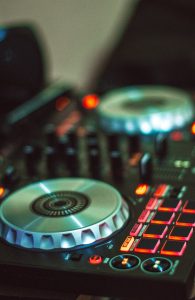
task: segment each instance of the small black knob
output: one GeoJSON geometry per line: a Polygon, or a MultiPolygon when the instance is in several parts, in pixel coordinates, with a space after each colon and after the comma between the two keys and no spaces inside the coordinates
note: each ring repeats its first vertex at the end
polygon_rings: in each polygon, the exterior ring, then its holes
{"type": "Polygon", "coordinates": [[[140,145],[141,147],[140,143],[141,145],[140,140],[140,136],[137,134],[132,135],[128,136],[128,141],[129,155],[131,156],[136,153],[140,151],[140,145]]]}
{"type": "Polygon", "coordinates": [[[139,161],[139,177],[141,182],[144,183],[150,183],[152,179],[152,171],[153,173],[152,164],[152,158],[150,153],[146,153],[142,155],[139,161]]]}
{"type": "Polygon", "coordinates": [[[168,152],[168,140],[166,135],[162,133],[158,133],[160,134],[157,134],[155,138],[155,142],[154,146],[155,148],[155,152],[156,156],[160,159],[162,159],[166,157],[168,152]]]}

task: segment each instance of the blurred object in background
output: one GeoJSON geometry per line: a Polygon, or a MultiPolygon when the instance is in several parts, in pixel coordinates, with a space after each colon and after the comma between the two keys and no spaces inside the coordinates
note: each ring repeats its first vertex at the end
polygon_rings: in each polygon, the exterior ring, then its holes
{"type": "Polygon", "coordinates": [[[51,81],[60,79],[79,89],[86,89],[91,78],[99,65],[103,63],[105,58],[112,50],[125,26],[126,22],[133,13],[137,0],[108,0],[98,1],[84,0],[80,1],[76,0],[41,0],[37,1],[29,0],[21,0],[13,1],[1,0],[0,19],[2,24],[7,24],[19,22],[31,22],[37,25],[43,35],[46,46],[49,52],[49,58],[51,58],[49,77],[51,81]]]}
{"type": "Polygon", "coordinates": [[[12,24],[14,25],[0,27],[0,105],[1,103],[0,117],[4,114],[11,110],[33,96],[41,90],[45,84],[45,61],[41,44],[38,36],[39,34],[38,30],[32,24],[12,24]]]}
{"type": "Polygon", "coordinates": [[[138,2],[133,18],[130,16],[125,29],[113,51],[105,63],[100,66],[99,74],[95,74],[93,83],[97,90],[103,92],[113,88],[127,85],[148,84],[158,84],[175,86],[190,90],[195,88],[195,41],[194,37],[195,21],[195,0],[148,0],[146,1],[142,0],[138,2]]]}

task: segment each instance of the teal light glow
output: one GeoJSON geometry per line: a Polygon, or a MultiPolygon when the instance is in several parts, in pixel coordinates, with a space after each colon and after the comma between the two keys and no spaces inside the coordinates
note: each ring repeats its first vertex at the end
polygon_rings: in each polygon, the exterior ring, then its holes
{"type": "Polygon", "coordinates": [[[127,96],[133,100],[138,100],[138,101],[144,96],[143,92],[139,89],[133,89],[127,93],[127,96]]]}
{"type": "Polygon", "coordinates": [[[142,133],[145,134],[150,134],[152,132],[152,128],[149,122],[145,121],[143,121],[142,123],[141,121],[140,128],[142,133]]]}

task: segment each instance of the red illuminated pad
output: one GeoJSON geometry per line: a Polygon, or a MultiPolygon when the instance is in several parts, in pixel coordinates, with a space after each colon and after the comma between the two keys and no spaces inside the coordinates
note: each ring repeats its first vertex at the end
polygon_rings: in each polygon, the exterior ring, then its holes
{"type": "Polygon", "coordinates": [[[169,187],[168,185],[164,184],[160,184],[157,188],[154,193],[154,196],[160,198],[160,197],[164,197],[169,187]]]}
{"type": "Polygon", "coordinates": [[[138,223],[136,223],[131,230],[130,233],[131,236],[137,236],[140,231],[142,227],[142,224],[138,223]]]}
{"type": "Polygon", "coordinates": [[[143,210],[141,214],[138,219],[138,222],[142,223],[146,222],[147,219],[150,213],[151,212],[147,210],[143,210]]]}
{"type": "Polygon", "coordinates": [[[151,210],[155,209],[156,206],[158,202],[159,201],[155,198],[150,198],[146,206],[146,209],[151,210]]]}
{"type": "Polygon", "coordinates": [[[183,212],[186,213],[190,213],[195,214],[195,202],[193,202],[187,201],[185,205],[184,204],[183,212]]]}
{"type": "Polygon", "coordinates": [[[167,211],[174,212],[178,211],[181,206],[182,202],[182,201],[177,199],[171,198],[167,198],[166,200],[165,198],[159,207],[158,210],[161,211],[167,211]]]}
{"type": "Polygon", "coordinates": [[[151,221],[151,223],[156,224],[171,224],[175,216],[175,214],[171,212],[164,212],[158,211],[155,215],[151,221]]]}
{"type": "Polygon", "coordinates": [[[186,242],[176,241],[167,241],[163,246],[163,248],[162,248],[160,253],[164,255],[177,256],[181,256],[183,255],[186,248],[186,242]]]}
{"type": "Polygon", "coordinates": [[[174,240],[184,240],[188,241],[191,237],[193,233],[193,228],[191,227],[183,227],[177,226],[173,228],[169,236],[169,239],[174,240]]]}
{"type": "Polygon", "coordinates": [[[168,227],[165,225],[154,224],[150,224],[147,228],[145,232],[143,234],[144,237],[153,238],[163,238],[165,235],[167,231],[168,227]]]}
{"type": "Polygon", "coordinates": [[[181,226],[185,226],[194,227],[195,225],[195,214],[183,213],[181,214],[180,214],[176,222],[176,225],[181,226]]]}
{"type": "Polygon", "coordinates": [[[147,239],[144,238],[139,241],[139,242],[136,246],[134,250],[135,252],[144,253],[156,253],[157,250],[160,244],[160,240],[158,239],[147,239]]]}

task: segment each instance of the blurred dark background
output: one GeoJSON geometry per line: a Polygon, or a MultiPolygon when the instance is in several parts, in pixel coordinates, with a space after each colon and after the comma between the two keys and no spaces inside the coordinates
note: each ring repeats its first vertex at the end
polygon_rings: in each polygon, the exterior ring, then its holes
{"type": "Polygon", "coordinates": [[[116,86],[132,85],[137,84],[158,84],[175,86],[190,90],[194,90],[195,86],[195,40],[194,36],[195,30],[195,1],[191,0],[141,0],[137,5],[133,16],[129,18],[125,29],[113,50],[112,54],[105,62],[98,74],[98,79],[94,81],[95,87],[103,92],[116,86]]]}
{"type": "Polygon", "coordinates": [[[0,55],[0,97],[2,106],[1,114],[5,113],[13,107],[28,99],[34,95],[48,83],[59,78],[64,80],[77,88],[95,90],[101,93],[113,88],[126,85],[149,84],[157,84],[177,86],[193,92],[195,84],[195,41],[194,37],[195,25],[195,0],[125,0],[121,1],[117,0],[94,1],[88,0],[79,1],[75,0],[56,1],[48,0],[33,1],[29,0],[8,1],[1,0],[0,55]]]}

